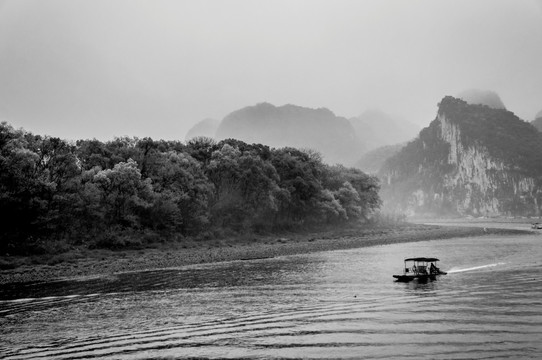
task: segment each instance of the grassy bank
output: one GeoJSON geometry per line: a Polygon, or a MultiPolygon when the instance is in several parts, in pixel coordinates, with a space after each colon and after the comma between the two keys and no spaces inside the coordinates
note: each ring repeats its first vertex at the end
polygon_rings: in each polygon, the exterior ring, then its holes
{"type": "Polygon", "coordinates": [[[529,234],[527,231],[504,229],[427,225],[416,224],[405,224],[400,226],[367,228],[355,227],[308,233],[285,233],[278,236],[247,236],[227,239],[157,245],[153,248],[123,251],[93,250],[78,248],[62,254],[50,256],[18,257],[4,257],[0,259],[3,268],[0,272],[0,284],[11,282],[46,281],[57,279],[110,274],[127,271],[136,271],[183,266],[187,265],[225,261],[255,259],[332,250],[347,249],[407,242],[487,235],[492,234],[529,234]]]}

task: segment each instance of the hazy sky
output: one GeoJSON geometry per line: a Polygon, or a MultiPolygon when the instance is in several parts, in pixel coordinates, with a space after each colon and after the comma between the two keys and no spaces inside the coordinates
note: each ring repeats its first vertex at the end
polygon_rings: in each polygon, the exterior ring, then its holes
{"type": "Polygon", "coordinates": [[[444,95],[453,95],[470,88],[496,90],[509,110],[530,121],[542,107],[542,0],[382,0],[368,1],[264,0],[169,1],[59,0],[0,0],[0,119],[33,132],[74,139],[95,137],[104,140],[123,135],[183,140],[187,130],[196,122],[208,117],[221,119],[231,111],[261,102],[283,105],[289,103],[313,108],[326,107],[339,116],[353,117],[370,108],[378,108],[424,127],[435,117],[437,104],[444,95]]]}

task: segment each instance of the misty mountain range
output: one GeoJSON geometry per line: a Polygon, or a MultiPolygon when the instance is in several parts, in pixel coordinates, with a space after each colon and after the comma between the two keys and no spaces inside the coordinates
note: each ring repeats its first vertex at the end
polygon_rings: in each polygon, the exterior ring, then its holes
{"type": "Polygon", "coordinates": [[[268,103],[261,103],[254,106],[249,106],[235,111],[226,116],[222,121],[207,119],[200,122],[190,129],[185,140],[200,136],[211,137],[219,140],[234,138],[250,143],[260,143],[278,148],[286,146],[316,150],[322,154],[324,161],[332,164],[337,163],[351,165],[358,161],[361,155],[369,150],[406,141],[415,137],[419,130],[417,126],[408,122],[398,120],[380,110],[373,110],[367,111],[355,118],[347,119],[336,115],[328,109],[324,108],[314,109],[293,105],[286,105],[278,107],[268,103]]]}
{"type": "Polygon", "coordinates": [[[276,106],[266,103],[246,107],[228,114],[222,121],[206,119],[192,128],[186,137],[203,136],[213,137],[217,140],[236,138],[249,143],[261,143],[275,147],[288,146],[318,150],[326,162],[352,165],[368,173],[376,174],[382,181],[382,195],[385,210],[410,214],[471,215],[537,215],[541,213],[542,195],[542,132],[542,111],[538,113],[532,123],[525,122],[508,110],[497,93],[489,91],[467,90],[454,97],[447,96],[440,102],[436,118],[427,127],[420,131],[411,123],[399,120],[379,110],[370,110],[350,119],[338,116],[326,108],[311,109],[293,105],[276,106]]]}
{"type": "MultiPolygon", "coordinates": [[[[314,109],[293,105],[275,106],[268,103],[261,103],[234,111],[221,120],[207,119],[200,121],[189,130],[186,136],[187,141],[195,137],[209,137],[218,140],[234,138],[250,143],[260,143],[274,147],[283,147],[287,146],[312,149],[320,152],[325,162],[353,165],[369,173],[375,173],[387,158],[400,148],[399,144],[404,144],[418,135],[420,128],[411,122],[398,119],[380,110],[368,110],[356,117],[348,119],[336,115],[326,108],[314,109]]],[[[494,109],[506,109],[505,105],[498,94],[492,91],[471,89],[459,93],[456,97],[474,105],[485,105],[494,109]]],[[[542,130],[542,110],[532,124],[542,130]]]]}

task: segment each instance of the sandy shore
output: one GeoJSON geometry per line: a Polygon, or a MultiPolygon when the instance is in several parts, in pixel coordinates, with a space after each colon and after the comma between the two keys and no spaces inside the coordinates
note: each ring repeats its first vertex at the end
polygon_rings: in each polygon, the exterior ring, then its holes
{"type": "Polygon", "coordinates": [[[72,253],[63,257],[50,259],[46,264],[33,263],[7,270],[0,270],[0,284],[19,282],[43,281],[112,274],[121,272],[146,270],[175,267],[196,264],[226,261],[255,259],[315,252],[383,245],[408,242],[501,234],[527,234],[531,232],[509,229],[408,224],[403,226],[388,228],[362,228],[306,234],[294,234],[280,237],[272,236],[253,238],[223,240],[202,242],[188,247],[184,244],[174,244],[155,249],[120,251],[89,250],[72,253]]]}

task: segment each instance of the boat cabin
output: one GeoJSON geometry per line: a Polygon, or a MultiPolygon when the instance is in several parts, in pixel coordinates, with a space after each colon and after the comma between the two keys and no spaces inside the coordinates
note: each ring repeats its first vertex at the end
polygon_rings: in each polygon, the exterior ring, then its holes
{"type": "Polygon", "coordinates": [[[434,275],[439,274],[440,271],[437,266],[439,259],[435,258],[418,257],[416,258],[408,258],[404,260],[405,264],[404,271],[404,275],[434,275]]]}
{"type": "Polygon", "coordinates": [[[404,260],[404,266],[402,275],[392,275],[399,281],[408,281],[416,279],[420,280],[435,279],[437,275],[446,275],[446,272],[442,271],[437,267],[437,263],[440,259],[428,257],[416,257],[414,258],[408,258],[404,260]]]}

